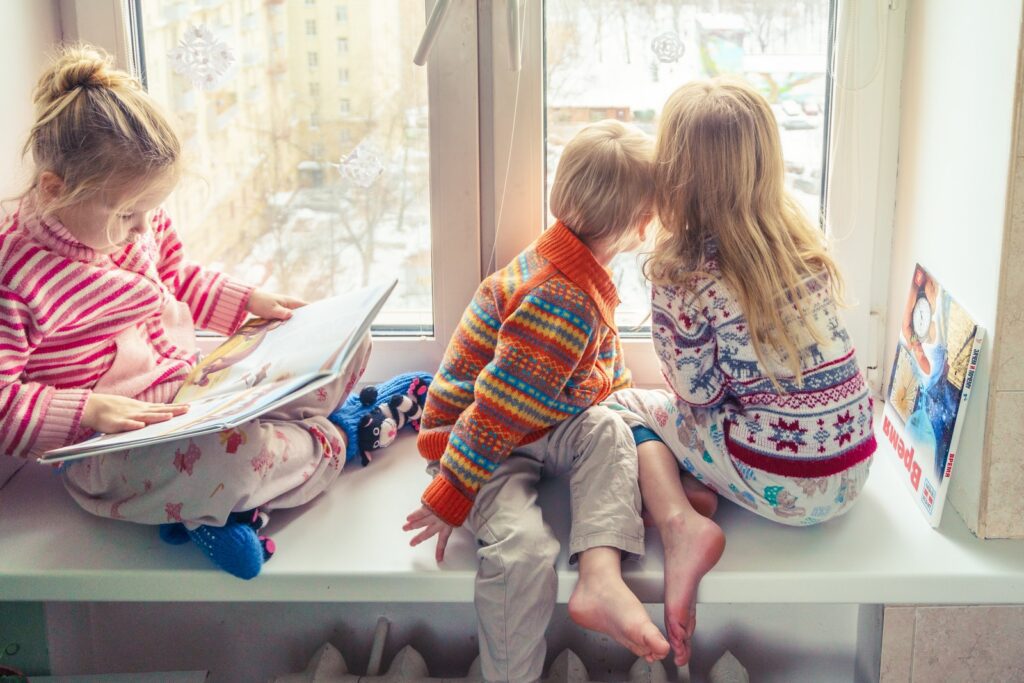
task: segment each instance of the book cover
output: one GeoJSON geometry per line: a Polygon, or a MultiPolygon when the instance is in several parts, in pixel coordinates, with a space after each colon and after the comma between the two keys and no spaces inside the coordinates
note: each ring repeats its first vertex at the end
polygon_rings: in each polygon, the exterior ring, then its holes
{"type": "Polygon", "coordinates": [[[940,521],[983,340],[984,331],[944,288],[919,263],[915,269],[905,306],[900,319],[900,332],[883,414],[883,432],[896,454],[895,463],[914,500],[932,526],[937,527],[940,521]]]}
{"type": "Polygon", "coordinates": [[[340,373],[396,284],[394,280],[388,285],[373,286],[312,303],[295,310],[288,321],[252,319],[199,362],[177,392],[174,403],[189,403],[188,413],[136,430],[97,436],[83,442],[49,451],[38,460],[43,463],[59,462],[118,450],[151,445],[228,429],[266,413],[330,382],[340,373]]]}

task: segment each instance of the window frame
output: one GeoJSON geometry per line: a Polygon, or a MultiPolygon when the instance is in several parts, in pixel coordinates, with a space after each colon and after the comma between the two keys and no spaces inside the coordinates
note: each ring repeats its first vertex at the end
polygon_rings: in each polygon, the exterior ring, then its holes
{"type": "MultiPolygon", "coordinates": [[[[428,108],[430,149],[429,182],[431,228],[431,268],[433,311],[433,334],[429,336],[391,336],[374,331],[375,350],[364,375],[365,382],[381,381],[399,372],[435,370],[466,306],[480,281],[479,254],[480,183],[479,178],[478,54],[476,36],[455,30],[442,31],[433,46],[428,64],[428,108]]],[[[142,35],[133,0],[61,0],[62,30],[65,40],[87,42],[108,50],[119,64],[141,75],[144,62],[142,35]]],[[[449,26],[477,25],[477,3],[452,3],[447,15],[449,26]]],[[[217,337],[203,338],[203,347],[210,348],[217,343],[217,337]]],[[[434,1],[424,0],[425,18],[429,16],[434,1]]],[[[407,46],[409,60],[416,46],[407,46]]]]}

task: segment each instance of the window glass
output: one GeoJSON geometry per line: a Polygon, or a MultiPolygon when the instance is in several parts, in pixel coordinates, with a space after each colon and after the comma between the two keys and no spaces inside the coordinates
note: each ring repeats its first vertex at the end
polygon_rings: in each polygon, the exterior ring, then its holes
{"type": "Polygon", "coordinates": [[[399,277],[399,285],[377,323],[397,331],[430,332],[432,323],[427,70],[413,66],[410,58],[424,27],[423,0],[378,0],[341,5],[333,3],[231,0],[148,0],[136,3],[143,24],[145,69],[148,90],[178,119],[186,151],[186,174],[166,205],[192,258],[266,288],[312,300],[351,288],[399,277]],[[188,38],[190,28],[207,30],[234,58],[227,72],[212,84],[198,86],[188,71],[177,73],[171,53],[188,38]],[[341,51],[370,68],[349,71],[337,62],[341,51]],[[320,69],[339,76],[337,86],[319,77],[320,69]],[[341,104],[318,107],[322,97],[341,104]]]}
{"type": "MultiPolygon", "coordinates": [[[[654,136],[660,110],[670,93],[688,80],[727,74],[747,78],[768,100],[777,118],[785,157],[787,185],[812,218],[821,215],[822,172],[829,45],[830,0],[718,0],[714,1],[648,0],[636,3],[619,0],[547,0],[545,7],[545,51],[546,177],[549,190],[562,149],[572,136],[590,122],[611,118],[632,123],[654,136]]],[[[650,296],[640,271],[641,255],[619,255],[612,266],[623,303],[618,312],[623,333],[646,320],[650,296]]]]}

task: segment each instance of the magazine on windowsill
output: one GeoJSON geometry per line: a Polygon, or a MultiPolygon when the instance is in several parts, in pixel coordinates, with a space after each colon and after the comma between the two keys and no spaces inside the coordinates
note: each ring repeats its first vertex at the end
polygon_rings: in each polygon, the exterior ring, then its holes
{"type": "Polygon", "coordinates": [[[252,319],[197,364],[176,395],[173,403],[189,403],[189,412],[169,420],[132,431],[93,437],[83,442],[49,451],[38,462],[52,463],[156,444],[220,431],[237,426],[330,383],[342,372],[396,284],[393,280],[388,284],[369,287],[347,294],[324,299],[295,310],[288,321],[252,319]]]}
{"type": "Polygon", "coordinates": [[[980,354],[984,331],[932,276],[921,266],[917,264],[901,319],[899,336],[883,417],[883,432],[896,456],[894,462],[909,492],[933,528],[939,525],[980,354]]]}

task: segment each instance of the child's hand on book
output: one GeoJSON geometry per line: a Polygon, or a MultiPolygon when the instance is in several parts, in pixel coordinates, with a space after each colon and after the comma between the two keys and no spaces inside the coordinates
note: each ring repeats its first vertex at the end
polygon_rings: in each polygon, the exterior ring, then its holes
{"type": "Polygon", "coordinates": [[[410,546],[416,546],[436,535],[438,536],[435,558],[439,565],[443,560],[447,543],[454,527],[450,525],[437,516],[426,506],[422,506],[407,517],[407,521],[403,528],[404,532],[423,528],[410,542],[410,546]]]}
{"type": "Polygon", "coordinates": [[[293,310],[306,305],[306,301],[287,296],[265,292],[257,289],[251,293],[246,309],[247,311],[260,318],[278,320],[286,320],[290,318],[293,310]]]}
{"type": "Polygon", "coordinates": [[[167,421],[173,417],[183,414],[188,410],[188,404],[162,404],[150,403],[116,395],[97,393],[91,393],[86,401],[80,422],[81,426],[93,431],[108,434],[117,433],[139,429],[151,424],[167,421]]]}

